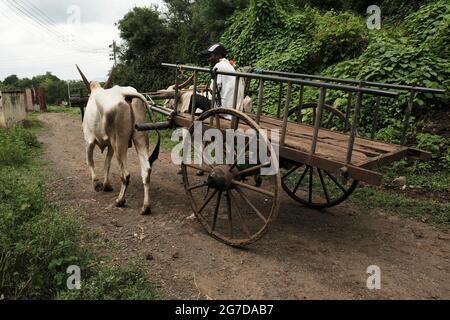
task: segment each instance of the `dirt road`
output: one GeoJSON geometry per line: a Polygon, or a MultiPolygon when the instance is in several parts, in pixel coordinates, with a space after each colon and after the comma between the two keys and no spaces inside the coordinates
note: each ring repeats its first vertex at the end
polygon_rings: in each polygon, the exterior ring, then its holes
{"type": "MultiPolygon", "coordinates": [[[[143,193],[138,162],[134,149],[129,151],[129,168],[132,177],[127,199],[128,207],[123,209],[114,208],[113,203],[120,185],[117,166],[114,160],[112,172],[113,193],[96,193],[92,190],[89,173],[85,163],[84,144],[80,120],[63,114],[43,114],[40,118],[45,127],[39,138],[45,148],[44,158],[52,163],[54,170],[61,178],[50,187],[56,201],[77,209],[83,217],[86,226],[101,233],[111,244],[111,252],[120,262],[136,256],[143,261],[150,274],[152,282],[157,284],[162,295],[168,299],[362,299],[401,299],[450,299],[450,233],[448,229],[438,228],[379,212],[365,212],[347,203],[325,211],[310,210],[294,202],[283,194],[279,218],[266,236],[244,250],[229,247],[207,236],[197,221],[188,218],[192,213],[176,166],[171,163],[169,151],[163,152],[152,173],[152,216],[139,216],[143,193]],[[373,264],[381,267],[381,290],[368,290],[366,269],[373,264]]],[[[102,177],[103,158],[97,150],[96,159],[97,173],[102,177]]]]}

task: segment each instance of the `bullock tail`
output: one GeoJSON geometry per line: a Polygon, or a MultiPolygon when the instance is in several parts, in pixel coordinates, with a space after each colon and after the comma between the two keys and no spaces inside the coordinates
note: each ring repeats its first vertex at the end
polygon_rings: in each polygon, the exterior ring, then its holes
{"type": "MultiPolygon", "coordinates": [[[[152,167],[154,162],[159,158],[161,141],[161,137],[160,133],[157,129],[156,131],[157,135],[157,142],[153,151],[148,160],[149,160],[150,166],[152,167]]],[[[145,97],[141,94],[137,92],[125,92],[122,94],[126,97],[136,98],[141,100],[145,105],[151,117],[151,108],[148,102],[145,97]]]]}

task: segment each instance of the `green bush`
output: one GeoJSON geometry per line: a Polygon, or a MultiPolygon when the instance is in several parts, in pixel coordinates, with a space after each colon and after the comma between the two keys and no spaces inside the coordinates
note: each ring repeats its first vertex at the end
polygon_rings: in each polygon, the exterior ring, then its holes
{"type": "MultiPolygon", "coordinates": [[[[431,109],[446,105],[450,102],[450,96],[448,92],[450,88],[450,61],[447,55],[438,55],[448,49],[448,39],[443,42],[436,41],[435,35],[439,34],[439,38],[446,39],[440,29],[448,31],[448,4],[443,1],[437,1],[406,17],[404,26],[388,32],[382,30],[371,32],[369,45],[363,54],[357,58],[336,64],[326,69],[324,74],[340,78],[349,78],[377,82],[404,84],[408,85],[447,89],[447,94],[418,93],[415,97],[413,115],[418,120],[431,109]]],[[[387,139],[391,142],[398,140],[404,114],[410,93],[401,91],[398,99],[382,99],[379,116],[379,137],[395,136],[395,139],[387,139]]],[[[375,101],[375,97],[366,96],[363,101],[361,120],[361,132],[367,132],[371,130],[375,101]]],[[[332,94],[329,98],[335,101],[335,106],[343,110],[344,104],[338,101],[344,101],[345,95],[339,92],[332,94]]],[[[411,119],[412,128],[409,141],[413,141],[414,128],[417,123],[411,119]]]]}
{"type": "MultiPolygon", "coordinates": [[[[310,7],[300,8],[290,2],[286,3],[275,0],[265,1],[252,1],[246,10],[237,12],[228,22],[228,26],[222,37],[222,41],[230,51],[230,56],[234,58],[238,66],[250,66],[270,70],[309,73],[319,72],[326,67],[338,62],[359,56],[368,45],[368,31],[362,18],[349,12],[341,12],[331,11],[323,13],[316,9],[310,7]]],[[[265,113],[275,114],[277,109],[279,86],[268,81],[265,88],[265,113]]],[[[317,98],[317,91],[309,88],[305,93],[305,102],[311,102],[317,98]]],[[[292,103],[299,101],[299,89],[295,87],[293,93],[292,103]]],[[[251,85],[251,92],[257,92],[257,82],[253,81],[251,85]]]]}
{"type": "Polygon", "coordinates": [[[434,54],[444,59],[449,59],[450,53],[450,3],[445,0],[440,0],[432,3],[421,8],[416,12],[411,14],[406,18],[404,27],[406,36],[410,37],[416,44],[418,46],[429,48],[434,54]]]}
{"type": "MultiPolygon", "coordinates": [[[[358,58],[340,63],[325,70],[325,74],[341,78],[351,78],[360,80],[421,86],[433,88],[439,88],[450,89],[450,61],[437,57],[427,48],[414,46],[411,41],[404,37],[395,39],[387,35],[374,34],[372,35],[370,44],[365,53],[358,58]]],[[[415,101],[417,110],[424,111],[429,105],[444,104],[448,102],[448,96],[440,94],[424,94],[422,93],[417,95],[415,101]]],[[[386,109],[387,114],[383,114],[381,118],[388,118],[403,112],[409,93],[403,91],[398,99],[383,99],[384,106],[390,106],[386,109]]],[[[374,104],[374,98],[367,102],[374,104]]]]}
{"type": "Polygon", "coordinates": [[[416,138],[417,140],[417,147],[430,152],[435,163],[434,170],[438,168],[445,169],[450,169],[450,139],[441,136],[428,133],[419,133],[416,138]]]}
{"type": "Polygon", "coordinates": [[[308,7],[301,10],[290,4],[285,4],[275,0],[266,0],[264,1],[252,1],[246,10],[237,12],[228,22],[228,26],[222,37],[222,42],[227,46],[231,55],[240,66],[248,65],[280,71],[311,72],[317,71],[336,62],[355,57],[361,53],[367,45],[367,31],[362,18],[348,12],[339,12],[331,11],[322,13],[315,9],[308,7]]]}
{"type": "Polygon", "coordinates": [[[0,130],[0,165],[19,166],[26,163],[31,159],[33,152],[35,148],[39,147],[39,143],[34,135],[27,130],[20,126],[16,126],[11,129],[5,130],[0,130]]]}

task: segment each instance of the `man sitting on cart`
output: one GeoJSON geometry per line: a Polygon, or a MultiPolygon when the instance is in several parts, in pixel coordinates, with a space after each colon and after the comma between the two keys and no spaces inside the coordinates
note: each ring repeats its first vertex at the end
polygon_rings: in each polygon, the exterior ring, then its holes
{"type": "MultiPolygon", "coordinates": [[[[220,72],[236,73],[235,68],[231,65],[230,61],[226,59],[227,51],[225,47],[222,44],[218,43],[210,46],[199,54],[202,57],[206,58],[213,70],[220,72]]],[[[232,76],[222,75],[218,74],[217,77],[217,85],[216,90],[215,109],[220,107],[233,109],[234,105],[234,94],[236,77],[232,76]]],[[[212,81],[210,87],[209,92],[206,92],[204,96],[197,95],[196,100],[196,107],[204,112],[211,109],[212,96],[214,81],[212,81]]],[[[237,98],[237,110],[243,111],[244,107],[244,89],[243,80],[242,78],[239,87],[239,92],[237,98]]]]}

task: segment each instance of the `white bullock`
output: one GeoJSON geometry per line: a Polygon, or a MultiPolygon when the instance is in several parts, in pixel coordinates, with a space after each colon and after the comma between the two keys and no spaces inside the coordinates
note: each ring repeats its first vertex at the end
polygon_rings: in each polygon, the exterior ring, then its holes
{"type": "Polygon", "coordinates": [[[130,182],[130,175],[127,169],[127,150],[133,143],[140,161],[142,179],[144,186],[144,201],[141,214],[150,214],[150,180],[152,163],[157,159],[157,153],[150,156],[148,134],[144,132],[139,132],[134,129],[135,124],[146,122],[146,110],[148,104],[144,96],[140,94],[133,87],[121,87],[117,86],[110,88],[112,72],[104,88],[96,81],[89,82],[77,66],[79,72],[90,93],[83,121],[83,129],[86,146],[86,155],[94,189],[98,192],[103,191],[108,192],[112,191],[109,175],[112,157],[115,153],[121,172],[121,189],[115,203],[118,208],[124,206],[126,201],[125,194],[130,182]],[[94,168],[93,152],[96,145],[103,153],[107,148],[107,153],[104,168],[105,175],[103,183],[98,180],[94,168]]]}

